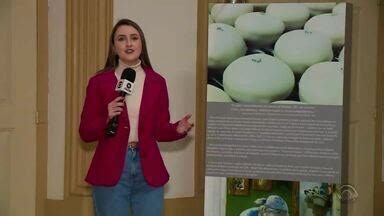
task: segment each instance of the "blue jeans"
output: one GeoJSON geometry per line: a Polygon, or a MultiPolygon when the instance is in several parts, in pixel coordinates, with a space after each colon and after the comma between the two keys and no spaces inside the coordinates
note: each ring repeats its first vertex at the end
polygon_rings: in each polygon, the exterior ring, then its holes
{"type": "Polygon", "coordinates": [[[95,216],[125,216],[129,215],[138,216],[163,216],[163,203],[164,187],[153,187],[147,184],[143,176],[141,166],[138,150],[128,148],[127,151],[124,167],[122,175],[117,185],[109,187],[101,186],[92,186],[95,216]]]}

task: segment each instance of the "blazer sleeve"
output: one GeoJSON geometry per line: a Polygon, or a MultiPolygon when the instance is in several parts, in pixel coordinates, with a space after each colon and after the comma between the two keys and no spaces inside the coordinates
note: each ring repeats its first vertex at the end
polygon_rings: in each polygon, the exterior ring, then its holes
{"type": "Polygon", "coordinates": [[[94,77],[89,80],[87,88],[86,93],[85,99],[80,121],[79,132],[81,139],[86,142],[90,142],[98,140],[104,135],[104,129],[107,123],[108,115],[105,107],[103,107],[103,103],[101,98],[101,94],[99,94],[97,81],[94,77]]]}
{"type": "Polygon", "coordinates": [[[178,122],[174,123],[170,123],[169,102],[167,87],[164,79],[164,81],[159,96],[158,119],[157,124],[155,132],[155,136],[157,141],[164,142],[172,141],[180,139],[186,136],[187,134],[188,133],[179,134],[176,130],[178,123],[178,122]]]}

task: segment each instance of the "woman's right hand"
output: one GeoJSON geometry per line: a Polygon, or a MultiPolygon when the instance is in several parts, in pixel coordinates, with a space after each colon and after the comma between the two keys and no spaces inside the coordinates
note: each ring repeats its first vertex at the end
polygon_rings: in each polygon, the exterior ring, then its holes
{"type": "Polygon", "coordinates": [[[124,97],[120,96],[116,98],[108,104],[108,120],[109,120],[118,115],[123,111],[124,101],[124,97]]]}

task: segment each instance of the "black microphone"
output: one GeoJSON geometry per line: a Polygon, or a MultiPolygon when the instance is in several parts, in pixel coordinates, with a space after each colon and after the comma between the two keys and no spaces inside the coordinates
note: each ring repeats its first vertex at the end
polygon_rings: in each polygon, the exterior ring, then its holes
{"type": "MultiPolygon", "coordinates": [[[[129,95],[131,95],[133,90],[133,86],[135,79],[136,75],[136,71],[131,68],[126,68],[122,73],[120,80],[117,84],[115,90],[120,92],[120,96],[124,97],[128,94],[129,95]]],[[[115,116],[111,119],[110,119],[105,129],[105,134],[110,137],[116,136],[115,135],[117,130],[118,124],[118,116],[115,116]]]]}

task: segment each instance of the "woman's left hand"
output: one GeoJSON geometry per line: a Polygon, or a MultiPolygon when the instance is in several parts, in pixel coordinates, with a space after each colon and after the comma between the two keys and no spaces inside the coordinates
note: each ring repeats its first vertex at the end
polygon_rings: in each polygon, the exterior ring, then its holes
{"type": "Polygon", "coordinates": [[[190,114],[188,114],[179,121],[177,126],[176,131],[180,134],[188,133],[194,125],[194,124],[189,122],[188,120],[190,119],[192,115],[190,114]]]}

